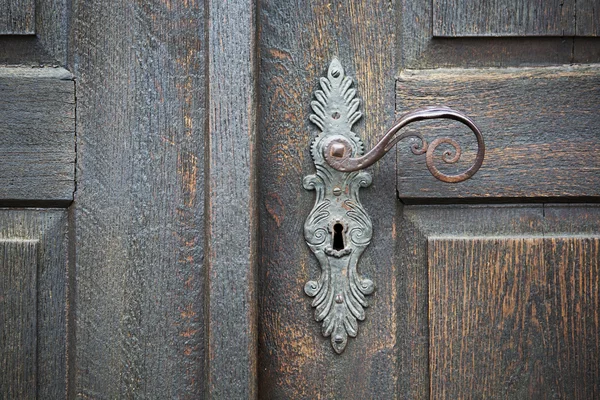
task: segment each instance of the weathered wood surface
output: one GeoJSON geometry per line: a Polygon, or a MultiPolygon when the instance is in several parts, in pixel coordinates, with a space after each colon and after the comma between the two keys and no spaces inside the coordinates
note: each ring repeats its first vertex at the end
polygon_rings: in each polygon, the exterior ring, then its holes
{"type": "Polygon", "coordinates": [[[430,236],[459,236],[492,234],[502,236],[541,234],[543,230],[543,205],[526,206],[465,206],[404,206],[402,218],[399,222],[397,251],[399,255],[398,286],[399,299],[398,312],[398,333],[400,354],[399,373],[402,378],[402,399],[431,399],[430,392],[429,335],[429,277],[427,271],[427,241],[430,236]]]}
{"type": "MultiPolygon", "coordinates": [[[[600,65],[522,69],[497,69],[475,70],[442,69],[431,71],[404,71],[397,82],[397,110],[399,114],[421,106],[445,105],[463,112],[474,120],[483,133],[486,145],[485,161],[479,172],[470,180],[456,184],[443,183],[432,177],[426,166],[424,156],[413,156],[406,144],[400,144],[398,154],[398,191],[401,199],[429,198],[470,198],[573,197],[600,196],[600,142],[598,134],[600,130],[600,65]]],[[[442,162],[440,149],[436,157],[437,167],[444,171],[465,170],[474,157],[475,138],[468,129],[457,123],[436,122],[407,127],[407,131],[422,132],[429,141],[438,136],[449,136],[458,140],[466,151],[461,162],[449,167],[442,162]]]]}
{"type": "Polygon", "coordinates": [[[600,3],[596,0],[577,0],[577,15],[576,34],[580,36],[593,36],[595,37],[600,36],[600,3]]]}
{"type": "Polygon", "coordinates": [[[0,321],[0,398],[26,398],[55,399],[66,398],[67,310],[67,218],[67,210],[53,209],[0,209],[0,247],[4,253],[0,258],[2,272],[0,285],[0,321]],[[20,278],[21,287],[18,291],[11,283],[16,283],[20,278]],[[21,389],[21,395],[13,391],[21,389]],[[14,305],[19,307],[15,314],[14,305]],[[13,365],[7,365],[12,359],[13,365]],[[12,293],[7,286],[12,286],[12,293]]]}
{"type": "Polygon", "coordinates": [[[429,292],[431,394],[432,398],[550,398],[591,399],[600,397],[600,299],[600,238],[589,236],[561,237],[484,238],[430,238],[428,242],[429,292]]]}
{"type": "MultiPolygon", "coordinates": [[[[401,0],[398,5],[401,9],[398,17],[400,21],[398,44],[401,56],[398,68],[410,68],[415,69],[449,67],[499,67],[557,65],[577,62],[600,63],[600,42],[583,37],[478,37],[450,38],[434,37],[433,0],[401,0]]],[[[577,13],[579,22],[581,4],[597,4],[597,0],[577,0],[577,13]]],[[[462,2],[456,2],[454,7],[459,13],[462,2]]],[[[472,23],[481,23],[477,19],[464,16],[472,23]]],[[[544,7],[549,7],[550,2],[544,2],[544,7]]],[[[483,4],[480,2],[472,2],[472,4],[483,4]]]]}
{"type": "Polygon", "coordinates": [[[77,151],[77,188],[74,206],[76,257],[76,339],[72,396],[83,398],[201,398],[206,391],[206,330],[204,260],[204,145],[206,92],[205,69],[205,11],[203,2],[110,2],[96,0],[73,2],[72,69],[77,77],[77,151]]]}
{"type": "Polygon", "coordinates": [[[35,22],[36,4],[35,0],[0,0],[0,35],[26,35],[35,34],[35,22]]]}
{"type": "Polygon", "coordinates": [[[71,74],[62,68],[0,68],[0,115],[2,119],[0,126],[0,201],[27,201],[68,202],[72,201],[74,188],[75,137],[75,89],[71,74]]]}
{"type": "MultiPolygon", "coordinates": [[[[65,67],[67,63],[68,50],[67,45],[69,32],[68,31],[71,13],[71,2],[68,0],[47,0],[41,1],[37,0],[35,16],[36,20],[36,43],[39,48],[37,57],[42,65],[59,65],[65,67]]],[[[25,60],[19,60],[21,64],[25,60]]]]}
{"type": "Polygon", "coordinates": [[[443,37],[480,36],[575,36],[577,23],[580,16],[578,0],[566,0],[559,3],[542,0],[491,0],[487,1],[475,0],[468,0],[459,2],[448,0],[433,0],[433,35],[443,37]]]}
{"type": "Polygon", "coordinates": [[[208,305],[208,399],[234,399],[255,398],[257,394],[257,334],[256,265],[257,261],[256,244],[258,224],[256,212],[256,161],[257,157],[256,144],[256,2],[252,0],[229,2],[214,0],[208,2],[208,41],[207,46],[208,78],[207,193],[207,274],[209,294],[208,305]]]}
{"type": "MultiPolygon", "coordinates": [[[[429,301],[438,301],[438,314],[450,311],[448,304],[429,296],[434,284],[429,281],[428,266],[428,240],[436,238],[460,239],[475,237],[490,241],[498,239],[510,241],[517,241],[524,237],[544,238],[550,236],[576,240],[586,237],[597,237],[600,225],[600,207],[596,205],[540,205],[526,206],[512,205],[496,206],[470,205],[457,206],[404,206],[403,217],[399,225],[397,252],[400,256],[399,285],[398,331],[400,354],[400,375],[403,379],[402,398],[443,398],[430,392],[430,372],[435,370],[429,363],[429,322],[430,316],[429,301]]],[[[564,383],[547,381],[538,390],[560,387],[566,392],[592,393],[598,386],[598,368],[595,376],[585,369],[591,357],[597,357],[598,330],[590,329],[598,321],[583,319],[576,324],[582,344],[573,343],[562,336],[553,336],[566,344],[559,350],[548,343],[537,343],[533,346],[548,344],[548,355],[554,352],[570,362],[561,367],[566,374],[564,383]],[[597,352],[595,355],[583,355],[578,351],[565,354],[566,349],[581,349],[578,345],[597,352]],[[577,381],[586,386],[579,388],[577,381]]],[[[597,258],[588,247],[587,256],[578,257],[579,264],[572,262],[570,267],[584,264],[593,267],[596,275],[582,276],[583,269],[575,268],[561,278],[566,285],[560,286],[558,281],[552,281],[550,277],[562,275],[541,275],[548,283],[550,289],[545,294],[567,294],[567,298],[559,298],[565,308],[565,315],[576,315],[577,304],[586,304],[586,315],[597,315],[600,307],[594,285],[598,285],[597,258]],[[570,277],[586,280],[587,287],[578,286],[577,291],[585,295],[578,297],[567,288],[573,284],[564,279],[570,277]]],[[[480,276],[481,268],[499,268],[496,264],[486,267],[485,257],[480,254],[466,261],[480,266],[475,271],[472,279],[463,279],[462,270],[454,272],[442,268],[438,275],[448,280],[448,291],[453,287],[458,288],[451,293],[475,285],[472,280],[480,276]]],[[[547,266],[560,256],[561,252],[546,245],[540,256],[548,259],[547,266]]],[[[448,253],[447,261],[440,260],[440,266],[455,258],[465,257],[464,249],[458,249],[453,254],[448,253]]],[[[492,343],[500,349],[509,349],[511,340],[503,338],[492,343]]],[[[539,291],[538,298],[548,302],[544,305],[553,308],[559,307],[551,301],[560,297],[543,296],[539,291]]],[[[521,381],[514,381],[512,389],[526,391],[531,387],[521,381]]],[[[510,295],[521,301],[532,294],[524,290],[510,295]]],[[[550,324],[547,331],[556,335],[560,332],[574,333],[550,324]]],[[[506,250],[506,263],[518,256],[518,252],[506,250]]],[[[476,303],[468,303],[473,307],[485,308],[489,306],[484,300],[476,303]]],[[[553,374],[552,365],[536,365],[536,369],[547,368],[547,374],[553,374]]],[[[473,319],[481,313],[470,312],[465,318],[473,319]]],[[[492,296],[482,288],[479,296],[492,296]]],[[[521,370],[521,375],[530,376],[532,371],[521,370]]],[[[447,381],[445,385],[460,386],[460,383],[447,381]]],[[[502,368],[498,367],[496,373],[488,378],[502,374],[502,368]]],[[[460,398],[460,394],[450,394],[447,398],[460,398]]],[[[479,371],[465,371],[466,377],[479,371]]],[[[524,354],[522,359],[527,360],[533,354],[524,354]]],[[[466,383],[460,390],[470,390],[466,383]]],[[[461,339],[446,336],[448,341],[461,339]]],[[[462,300],[456,297],[457,304],[462,304],[462,300]]],[[[570,245],[562,248],[570,252],[570,245]]],[[[528,266],[522,265],[522,273],[528,266]]],[[[529,398],[524,395],[516,398],[529,398]]],[[[533,316],[531,324],[535,327],[533,316]]],[[[539,317],[544,309],[540,309],[539,317]]]]}
{"type": "MultiPolygon", "coordinates": [[[[31,23],[35,25],[35,35],[0,35],[0,65],[13,66],[26,66],[38,68],[42,66],[54,67],[58,66],[67,67],[67,45],[70,9],[70,3],[66,0],[46,0],[42,1],[36,0],[35,5],[35,11],[32,15],[31,23]]],[[[5,16],[0,10],[0,20],[5,16]]]]}
{"type": "Polygon", "coordinates": [[[365,117],[354,127],[369,147],[394,119],[393,79],[395,69],[395,28],[396,10],[393,2],[381,1],[358,2],[300,1],[260,1],[259,28],[260,71],[259,104],[259,188],[260,237],[259,254],[259,398],[272,399],[290,398],[325,399],[396,398],[398,390],[396,327],[397,323],[395,242],[397,201],[393,190],[395,161],[388,157],[372,169],[373,185],[361,191],[361,200],[376,227],[371,246],[367,248],[359,264],[360,272],[375,282],[376,290],[370,297],[365,320],[359,324],[359,335],[350,341],[342,355],[335,354],[328,339],[322,336],[321,325],[314,320],[311,299],[303,293],[304,284],[320,274],[318,263],[303,239],[303,224],[314,202],[314,193],[302,189],[303,177],[315,171],[308,149],[318,130],[308,119],[313,94],[333,57],[338,57],[348,76],[353,78],[365,117]]]}
{"type": "Polygon", "coordinates": [[[37,359],[37,268],[37,240],[0,240],[0,327],[0,393],[0,397],[6,399],[36,399],[37,379],[36,375],[37,359]]]}

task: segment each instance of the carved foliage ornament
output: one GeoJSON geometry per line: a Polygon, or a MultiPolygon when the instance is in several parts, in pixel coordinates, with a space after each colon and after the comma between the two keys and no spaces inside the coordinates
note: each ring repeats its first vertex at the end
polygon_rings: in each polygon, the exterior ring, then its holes
{"type": "Polygon", "coordinates": [[[365,297],[373,292],[374,286],[372,281],[361,276],[357,270],[358,260],[371,241],[372,233],[372,222],[359,201],[358,193],[360,188],[369,186],[372,179],[370,173],[363,171],[341,172],[328,165],[324,158],[324,150],[332,139],[343,138],[351,145],[352,154],[361,155],[365,152],[363,141],[350,130],[355,122],[362,117],[351,78],[346,77],[339,61],[334,59],[329,68],[327,77],[320,80],[321,89],[315,92],[316,101],[310,103],[314,113],[309,118],[322,132],[312,141],[311,152],[317,172],[304,178],[304,188],[316,191],[316,202],[306,221],[304,228],[305,239],[321,265],[321,274],[318,279],[309,281],[305,286],[305,293],[314,298],[312,305],[315,309],[315,319],[322,322],[322,332],[325,337],[331,337],[331,344],[338,354],[344,351],[349,336],[356,337],[358,330],[358,320],[364,320],[367,301],[365,297]]]}
{"type": "Polygon", "coordinates": [[[316,191],[316,201],[304,225],[304,235],[308,245],[320,263],[321,273],[318,279],[307,282],[304,289],[306,294],[313,298],[312,305],[315,309],[315,320],[322,323],[322,332],[325,337],[330,337],[333,348],[339,354],[344,351],[349,337],[356,337],[358,333],[358,322],[365,319],[365,309],[368,305],[366,297],[374,291],[374,282],[359,275],[357,267],[361,255],[370,243],[372,236],[372,222],[359,201],[359,188],[369,186],[372,179],[370,174],[362,170],[376,162],[401,140],[412,135],[420,141],[412,146],[413,153],[417,155],[426,154],[426,164],[433,176],[442,181],[452,183],[464,181],[474,175],[482,164],[485,150],[483,139],[480,131],[471,119],[459,112],[446,107],[427,107],[404,114],[384,135],[380,141],[366,154],[362,140],[350,129],[362,116],[351,78],[345,76],[343,68],[337,59],[333,59],[329,67],[327,76],[320,79],[320,89],[315,92],[316,100],[311,102],[313,113],[309,118],[321,131],[311,144],[311,153],[317,173],[304,177],[304,189],[316,191]],[[456,163],[462,155],[458,142],[448,138],[437,138],[429,145],[419,133],[398,133],[405,126],[416,121],[438,118],[452,119],[467,125],[476,136],[478,148],[474,163],[465,172],[455,175],[445,175],[434,166],[434,151],[441,143],[451,146],[453,151],[448,150],[443,153],[442,160],[447,163],[456,163]]]}

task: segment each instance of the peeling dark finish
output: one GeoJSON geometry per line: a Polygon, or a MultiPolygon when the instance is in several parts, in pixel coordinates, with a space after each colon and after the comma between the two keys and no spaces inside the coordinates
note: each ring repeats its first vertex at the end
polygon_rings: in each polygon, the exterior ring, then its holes
{"type": "Polygon", "coordinates": [[[524,247],[504,247],[497,264],[481,252],[466,254],[475,239],[487,244],[488,255],[500,250],[490,243],[519,243],[534,239],[548,244],[552,241],[585,241],[598,236],[600,224],[600,207],[596,205],[508,205],[405,206],[399,232],[399,247],[403,268],[399,275],[400,311],[399,329],[401,383],[405,390],[403,398],[441,398],[444,387],[446,398],[480,397],[494,388],[512,398],[532,398],[527,393],[569,393],[583,398],[598,389],[599,371],[596,365],[588,368],[598,353],[595,347],[598,342],[594,319],[585,318],[567,331],[581,338],[576,343],[562,335],[556,336],[560,326],[559,319],[543,320],[549,309],[563,307],[554,301],[560,298],[566,315],[571,315],[577,304],[584,305],[582,316],[598,315],[597,292],[593,290],[598,284],[597,251],[588,246],[579,256],[570,253],[571,266],[562,270],[560,258],[573,247],[555,247],[545,244],[535,252],[536,256],[520,263],[518,268],[508,267],[524,257],[524,247]],[[526,337],[520,342],[536,352],[518,354],[510,345],[517,343],[508,336],[497,336],[502,326],[516,335],[537,332],[530,341],[526,337]],[[512,315],[522,317],[521,324],[501,313],[495,321],[480,319],[495,305],[525,312],[512,315]],[[479,318],[478,324],[467,332],[471,335],[480,332],[479,337],[452,334],[452,330],[440,330],[439,321],[446,321],[449,328],[460,329],[461,321],[472,322],[479,318]],[[522,277],[531,270],[540,290],[532,292],[510,277],[522,277]],[[438,250],[440,241],[461,242],[460,248],[443,255],[438,250]],[[474,359],[481,363],[495,363],[494,372],[481,368],[464,368],[474,359]],[[586,286],[573,286],[568,277],[583,279],[584,268],[593,275],[585,274],[586,286]],[[512,379],[503,380],[504,367],[518,367],[512,379]],[[477,285],[485,279],[493,280],[502,285],[487,288],[477,285]],[[459,345],[472,356],[460,358],[460,349],[453,344],[459,345]],[[532,304],[533,299],[538,311],[534,316],[527,308],[532,304]],[[492,272],[501,267],[506,264],[506,273],[492,272]],[[542,256],[548,269],[539,268],[542,256]],[[465,300],[460,293],[471,294],[471,300],[465,300]],[[582,346],[593,353],[583,356],[582,346]],[[553,279],[562,275],[565,285],[553,279]],[[444,293],[449,296],[446,301],[437,297],[444,293]],[[562,371],[559,376],[553,368],[558,365],[562,371]],[[453,305],[463,307],[461,314],[453,305]],[[565,381],[552,380],[561,375],[565,381]],[[427,261],[436,256],[433,265],[427,261]],[[441,381],[450,374],[453,378],[441,381]]]}

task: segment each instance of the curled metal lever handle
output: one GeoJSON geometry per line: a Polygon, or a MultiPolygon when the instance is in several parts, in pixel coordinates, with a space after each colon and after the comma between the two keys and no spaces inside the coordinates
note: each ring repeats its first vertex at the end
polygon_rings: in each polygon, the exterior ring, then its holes
{"type": "Polygon", "coordinates": [[[479,129],[471,119],[465,115],[448,107],[426,107],[406,113],[390,128],[379,142],[365,155],[357,157],[351,157],[353,148],[349,140],[340,135],[335,137],[324,147],[324,156],[327,163],[336,170],[344,172],[357,171],[369,167],[381,158],[402,139],[409,137],[415,137],[421,140],[421,145],[415,143],[412,147],[413,154],[420,155],[426,153],[426,165],[433,176],[442,181],[454,183],[466,180],[473,176],[482,165],[485,152],[485,147],[483,137],[479,129]],[[434,164],[434,151],[441,144],[448,144],[454,148],[454,152],[448,150],[443,153],[442,160],[447,163],[456,163],[462,155],[461,147],[456,141],[450,138],[438,138],[428,144],[421,134],[410,132],[398,134],[401,129],[411,123],[423,120],[440,118],[451,119],[462,123],[469,127],[476,137],[478,149],[474,163],[464,172],[456,175],[448,175],[440,172],[434,164]]]}

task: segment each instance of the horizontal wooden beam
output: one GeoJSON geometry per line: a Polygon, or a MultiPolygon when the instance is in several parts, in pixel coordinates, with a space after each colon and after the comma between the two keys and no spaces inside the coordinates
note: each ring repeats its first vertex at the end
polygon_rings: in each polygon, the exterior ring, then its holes
{"type": "MultiPolygon", "coordinates": [[[[435,105],[449,106],[470,116],[480,128],[485,139],[486,153],[483,165],[477,174],[469,180],[458,184],[443,183],[431,176],[425,164],[425,157],[412,155],[406,143],[398,145],[398,163],[397,184],[400,198],[515,198],[600,197],[600,94],[600,65],[583,65],[540,68],[410,70],[403,72],[397,81],[397,115],[419,107],[435,105]]],[[[464,149],[463,161],[454,166],[446,164],[441,160],[442,151],[437,151],[435,159],[439,169],[451,173],[466,169],[474,156],[475,139],[468,129],[458,123],[437,121],[413,124],[407,130],[423,133],[428,142],[436,137],[447,136],[457,139],[464,149]]]]}
{"type": "Polygon", "coordinates": [[[0,201],[72,201],[75,184],[74,179],[75,147],[75,88],[71,73],[61,68],[14,68],[0,68],[0,115],[2,119],[0,126],[0,201]]]}

